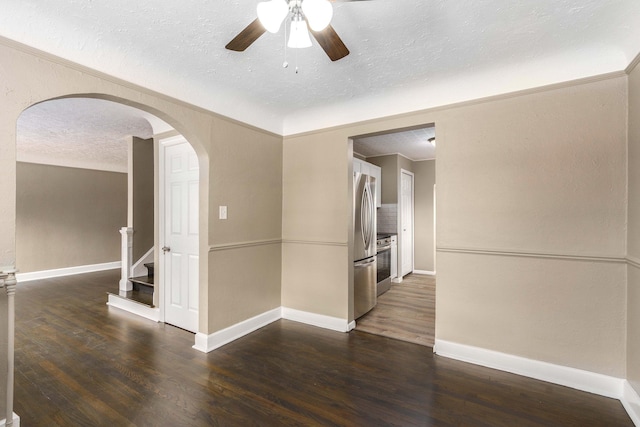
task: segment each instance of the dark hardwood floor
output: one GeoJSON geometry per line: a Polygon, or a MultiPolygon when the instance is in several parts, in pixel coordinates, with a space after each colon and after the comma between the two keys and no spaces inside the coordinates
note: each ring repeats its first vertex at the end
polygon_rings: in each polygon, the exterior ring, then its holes
{"type": "Polygon", "coordinates": [[[21,417],[22,426],[340,426],[633,426],[619,401],[435,356],[429,347],[359,332],[338,333],[284,320],[278,321],[206,355],[192,349],[194,335],[168,325],[154,323],[107,306],[105,292],[117,290],[119,270],[22,283],[18,285],[17,300],[15,410],[21,417]]]}

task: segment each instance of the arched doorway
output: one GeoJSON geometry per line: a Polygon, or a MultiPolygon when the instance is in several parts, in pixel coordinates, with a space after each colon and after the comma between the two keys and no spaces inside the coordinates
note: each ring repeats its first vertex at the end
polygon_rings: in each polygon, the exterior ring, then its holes
{"type": "MultiPolygon", "coordinates": [[[[16,264],[25,266],[20,281],[113,268],[117,260],[121,259],[122,276],[119,293],[116,286],[108,304],[157,321],[164,321],[164,300],[161,296],[164,292],[163,285],[173,290],[171,280],[180,281],[176,275],[154,282],[154,264],[164,253],[158,249],[163,236],[153,218],[175,211],[155,202],[163,169],[157,168],[160,141],[171,135],[178,135],[191,150],[196,176],[200,173],[198,156],[186,139],[161,119],[139,108],[123,104],[121,100],[95,95],[88,96],[78,95],[44,101],[27,108],[18,119],[17,150],[17,239],[16,264]],[[150,285],[133,283],[129,279],[139,274],[134,268],[136,264],[149,266],[150,285]],[[43,193],[43,185],[32,178],[44,175],[47,187],[43,193]],[[126,194],[122,198],[122,176],[127,176],[126,194]],[[152,178],[146,178],[146,188],[139,183],[145,181],[145,174],[152,178]],[[123,219],[122,208],[123,198],[126,212],[123,219]],[[138,161],[143,155],[150,156],[146,160],[138,161]],[[124,237],[121,245],[118,228],[124,237]],[[138,170],[150,168],[150,174],[138,170]],[[52,248],[66,248],[52,253],[52,248]]],[[[192,262],[198,258],[198,237],[196,233],[194,251],[190,257],[191,284],[184,289],[195,293],[196,297],[189,297],[192,323],[176,325],[198,333],[198,265],[192,262]]],[[[198,211],[199,176],[190,189],[190,199],[195,194],[196,205],[194,211],[198,211]]],[[[190,225],[191,234],[199,228],[197,215],[196,226],[190,225]]]]}

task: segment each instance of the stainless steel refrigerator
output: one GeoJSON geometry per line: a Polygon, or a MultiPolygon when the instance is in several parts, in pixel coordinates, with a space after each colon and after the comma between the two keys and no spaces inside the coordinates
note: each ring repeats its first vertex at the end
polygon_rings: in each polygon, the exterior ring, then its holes
{"type": "Polygon", "coordinates": [[[376,272],[377,268],[376,263],[376,181],[374,177],[356,172],[354,176],[354,319],[359,318],[373,308],[376,304],[376,272]]]}

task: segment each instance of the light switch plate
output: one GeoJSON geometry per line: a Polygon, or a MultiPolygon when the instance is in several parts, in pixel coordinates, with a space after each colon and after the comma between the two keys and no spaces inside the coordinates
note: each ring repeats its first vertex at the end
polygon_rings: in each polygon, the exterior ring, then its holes
{"type": "Polygon", "coordinates": [[[219,219],[224,220],[228,219],[227,218],[227,206],[219,206],[219,219]]]}

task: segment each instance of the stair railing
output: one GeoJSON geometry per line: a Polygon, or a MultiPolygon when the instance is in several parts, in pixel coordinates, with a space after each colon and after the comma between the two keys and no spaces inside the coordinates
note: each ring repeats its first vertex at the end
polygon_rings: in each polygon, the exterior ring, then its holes
{"type": "Polygon", "coordinates": [[[15,304],[14,299],[17,282],[15,275],[16,270],[9,270],[4,272],[0,271],[0,288],[5,288],[7,296],[8,319],[7,324],[8,329],[7,338],[7,380],[6,403],[6,412],[5,427],[12,427],[14,418],[13,413],[14,383],[14,347],[15,333],[14,329],[15,325],[15,304]]]}

